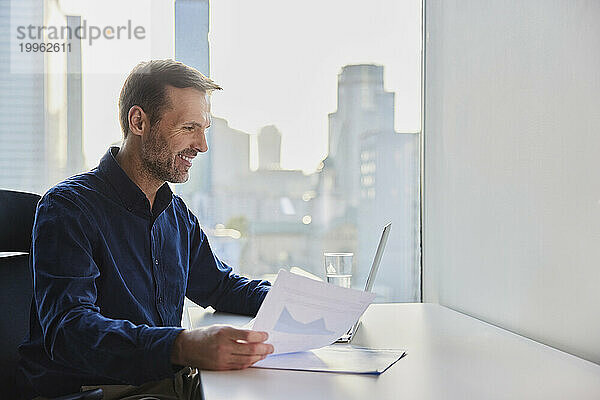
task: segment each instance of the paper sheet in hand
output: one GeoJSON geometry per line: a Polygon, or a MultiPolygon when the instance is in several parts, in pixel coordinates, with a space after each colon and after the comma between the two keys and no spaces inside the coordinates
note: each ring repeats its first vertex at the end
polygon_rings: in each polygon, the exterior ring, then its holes
{"type": "Polygon", "coordinates": [[[304,351],[319,348],[333,343],[355,323],[375,297],[373,293],[338,287],[324,282],[320,282],[291,273],[284,270],[280,270],[276,280],[263,302],[253,323],[252,329],[268,332],[269,336],[267,343],[273,344],[275,350],[274,354],[304,351]]]}
{"type": "Polygon", "coordinates": [[[253,367],[260,368],[310,371],[321,372],[354,373],[359,374],[371,374],[378,375],[382,373],[406,354],[404,350],[380,350],[344,345],[331,345],[319,349],[303,352],[282,354],[271,356],[254,364],[253,367]]]}

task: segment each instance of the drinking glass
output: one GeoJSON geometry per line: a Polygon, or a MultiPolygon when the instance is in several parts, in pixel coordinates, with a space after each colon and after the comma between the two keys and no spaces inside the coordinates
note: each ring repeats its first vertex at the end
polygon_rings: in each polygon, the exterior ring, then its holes
{"type": "Polygon", "coordinates": [[[352,271],[352,265],[353,253],[328,253],[324,253],[324,263],[327,282],[342,287],[349,288],[351,287],[352,271]]]}

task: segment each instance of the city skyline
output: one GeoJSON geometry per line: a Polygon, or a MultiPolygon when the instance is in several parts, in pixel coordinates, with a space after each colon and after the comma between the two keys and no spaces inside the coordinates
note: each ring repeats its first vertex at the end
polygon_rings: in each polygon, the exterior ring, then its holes
{"type": "MultiPolygon", "coordinates": [[[[377,1],[367,8],[357,1],[306,2],[284,5],[272,0],[244,1],[210,1],[210,25],[209,40],[211,77],[224,88],[223,92],[215,93],[212,100],[213,115],[228,120],[232,128],[256,135],[263,126],[275,125],[282,134],[282,168],[314,171],[326,155],[327,143],[327,114],[335,112],[337,75],[346,64],[371,63],[385,66],[386,90],[396,93],[396,132],[416,132],[420,130],[420,72],[421,42],[420,1],[401,2],[377,1]],[[307,28],[306,17],[313,21],[307,28]]],[[[111,72],[87,74],[83,80],[84,130],[84,152],[87,166],[94,166],[110,144],[121,139],[116,107],[119,92],[126,75],[137,62],[149,57],[143,53],[119,54],[116,60],[111,47],[94,44],[93,53],[88,43],[81,43],[85,69],[90,65],[86,58],[93,55],[94,69],[111,72]]],[[[92,2],[60,1],[64,11],[75,14],[79,13],[91,23],[106,25],[117,22],[110,10],[118,8],[122,11],[117,19],[134,19],[136,24],[146,23],[149,31],[156,32],[154,19],[150,18],[148,8],[157,7],[156,2],[131,1],[123,8],[122,2],[106,0],[100,8],[92,2]],[[87,15],[88,6],[94,15],[87,15]],[[138,9],[145,10],[140,17],[138,9]]]]}
{"type": "Polygon", "coordinates": [[[348,0],[285,2],[274,0],[259,0],[251,2],[236,1],[213,1],[210,5],[210,74],[225,90],[213,97],[213,110],[216,115],[229,121],[231,127],[254,134],[265,125],[275,125],[282,134],[282,167],[313,171],[327,154],[328,114],[336,112],[337,96],[337,76],[345,65],[374,64],[385,66],[385,90],[395,93],[396,100],[394,129],[400,132],[420,132],[421,48],[421,1],[392,1],[376,0],[366,4],[362,1],[348,0]]]}
{"type": "MultiPolygon", "coordinates": [[[[309,156],[301,146],[294,147],[294,153],[317,164],[308,171],[285,163],[286,142],[292,135],[278,124],[261,125],[256,132],[248,132],[233,125],[216,111],[208,135],[210,151],[197,159],[188,183],[173,187],[197,217],[223,261],[236,265],[239,272],[255,277],[269,276],[282,267],[300,266],[315,274],[322,272],[321,258],[324,251],[349,251],[355,254],[355,277],[361,281],[381,224],[393,220],[395,228],[390,236],[391,248],[382,264],[383,274],[389,278],[380,281],[376,289],[383,299],[410,300],[418,297],[417,245],[418,237],[418,133],[398,132],[395,127],[397,93],[386,87],[387,66],[377,63],[361,63],[343,64],[332,76],[324,75],[323,79],[334,82],[335,102],[324,115],[327,121],[326,149],[322,152],[306,130],[303,142],[311,145],[313,151],[309,156]],[[261,158],[252,160],[257,153],[261,158]]],[[[50,62],[46,64],[45,84],[50,94],[46,107],[45,141],[52,145],[46,153],[53,156],[43,192],[57,181],[79,172],[82,124],[91,115],[79,112],[90,96],[89,85],[86,96],[85,82],[104,83],[96,100],[105,106],[92,110],[96,131],[106,131],[106,126],[117,122],[116,116],[106,117],[108,95],[121,85],[121,77],[114,75],[109,79],[86,69],[86,49],[74,45],[65,65],[50,62]],[[60,157],[78,171],[70,172],[59,166],[60,157]],[[68,140],[60,140],[63,130],[68,140]],[[66,85],[59,84],[66,75],[66,85]],[[103,115],[107,119],[102,123],[98,121],[103,115]]],[[[211,58],[208,52],[209,14],[208,0],[181,0],[173,4],[177,23],[171,50],[177,58],[209,75],[211,58]]],[[[101,155],[108,145],[118,142],[122,134],[116,129],[102,140],[113,140],[98,149],[101,155]]],[[[85,17],[63,15],[64,10],[58,10],[69,24],[76,25],[85,17]]],[[[88,168],[97,164],[88,158],[88,168]]]]}

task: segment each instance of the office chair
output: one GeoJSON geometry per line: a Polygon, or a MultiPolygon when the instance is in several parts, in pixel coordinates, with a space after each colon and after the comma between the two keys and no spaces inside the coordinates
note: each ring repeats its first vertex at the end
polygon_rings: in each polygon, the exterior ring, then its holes
{"type": "MultiPolygon", "coordinates": [[[[0,189],[0,344],[0,392],[3,398],[17,399],[21,397],[17,391],[15,378],[18,356],[17,348],[26,337],[29,329],[29,315],[32,298],[32,279],[29,267],[29,254],[31,243],[31,236],[36,207],[40,197],[36,194],[0,189]]],[[[97,400],[102,398],[102,389],[78,393],[60,398],[78,400],[97,400]]]]}

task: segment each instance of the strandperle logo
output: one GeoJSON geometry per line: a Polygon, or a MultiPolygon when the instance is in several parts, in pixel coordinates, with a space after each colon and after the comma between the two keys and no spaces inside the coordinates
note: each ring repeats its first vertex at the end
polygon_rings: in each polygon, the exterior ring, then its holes
{"type": "Polygon", "coordinates": [[[54,40],[68,40],[74,38],[82,40],[87,40],[90,46],[97,40],[103,39],[108,40],[119,40],[123,39],[130,40],[134,39],[141,40],[146,39],[146,31],[144,27],[139,25],[133,26],[132,20],[128,20],[126,25],[111,26],[109,25],[104,26],[88,25],[86,20],[82,20],[81,25],[75,27],[69,26],[59,26],[33,25],[31,24],[26,26],[22,25],[16,27],[16,39],[21,40],[31,40],[35,41],[54,40]]]}

